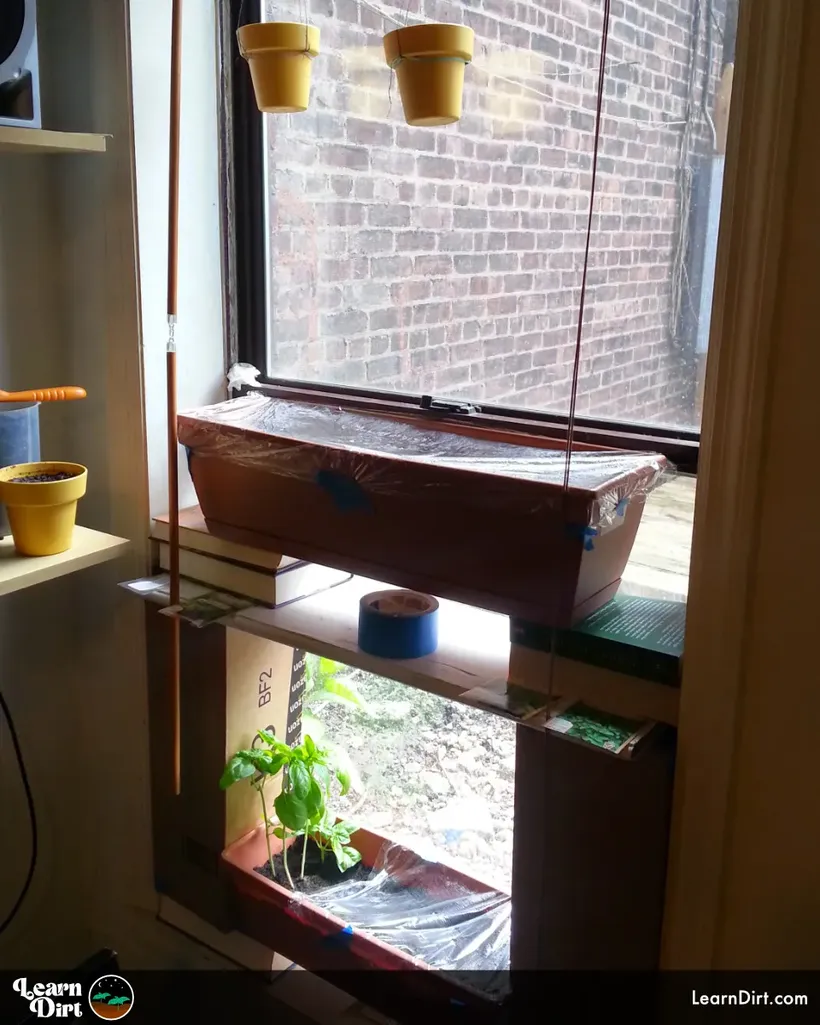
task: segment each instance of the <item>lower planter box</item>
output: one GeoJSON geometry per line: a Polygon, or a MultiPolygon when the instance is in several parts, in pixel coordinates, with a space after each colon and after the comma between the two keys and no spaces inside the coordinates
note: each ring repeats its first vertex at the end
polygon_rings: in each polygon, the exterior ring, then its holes
{"type": "MultiPolygon", "coordinates": [[[[354,881],[342,882],[308,896],[296,893],[258,871],[268,861],[264,830],[261,826],[224,850],[220,868],[232,902],[233,926],[306,969],[332,979],[335,973],[345,973],[337,984],[352,993],[358,977],[361,999],[395,1016],[397,1006],[417,1014],[435,1010],[462,1008],[471,1012],[470,1021],[496,1021],[508,990],[510,896],[445,865],[432,862],[363,828],[352,835],[351,842],[362,854],[362,864],[368,868],[354,881]]],[[[271,836],[273,856],[282,852],[282,842],[271,836]]],[[[292,857],[291,873],[296,877],[298,857],[292,857]]]]}

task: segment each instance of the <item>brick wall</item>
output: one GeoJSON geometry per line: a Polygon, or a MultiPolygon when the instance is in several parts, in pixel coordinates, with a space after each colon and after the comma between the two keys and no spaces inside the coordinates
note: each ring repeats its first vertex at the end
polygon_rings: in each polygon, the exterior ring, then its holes
{"type": "MultiPolygon", "coordinates": [[[[464,22],[476,30],[476,60],[467,68],[463,115],[459,124],[437,129],[410,129],[403,120],[398,89],[383,61],[381,37],[394,26],[355,0],[309,0],[311,19],[321,30],[321,55],[314,61],[311,106],[305,114],[269,117],[271,328],[270,372],[276,376],[418,392],[566,412],[570,392],[589,197],[602,0],[481,0],[480,13],[469,3],[421,0],[415,10],[427,20],[464,22]]],[[[693,423],[695,356],[670,322],[681,211],[680,149],[686,120],[694,0],[614,0],[578,404],[580,414],[693,423]]],[[[706,60],[705,29],[696,46],[696,88],[690,129],[696,151],[708,152],[709,138],[700,108],[706,60]]],[[[720,66],[720,35],[726,0],[713,0],[715,23],[708,99],[711,104],[720,66]]],[[[268,16],[304,21],[304,5],[276,3],[268,16]]]]}

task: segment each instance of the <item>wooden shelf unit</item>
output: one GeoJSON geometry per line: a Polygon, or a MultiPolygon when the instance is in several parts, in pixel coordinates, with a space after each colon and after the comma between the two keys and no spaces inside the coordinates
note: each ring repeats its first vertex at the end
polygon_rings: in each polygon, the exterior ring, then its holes
{"type": "Polygon", "coordinates": [[[128,540],[86,528],[77,525],[74,535],[73,545],[68,551],[54,556],[36,557],[21,556],[15,551],[13,541],[10,536],[0,540],[0,597],[113,559],[123,554],[130,544],[128,540]]]}
{"type": "Polygon", "coordinates": [[[0,126],[0,152],[34,153],[47,154],[87,153],[105,153],[107,146],[107,136],[102,134],[65,132],[40,129],[0,126]]]}

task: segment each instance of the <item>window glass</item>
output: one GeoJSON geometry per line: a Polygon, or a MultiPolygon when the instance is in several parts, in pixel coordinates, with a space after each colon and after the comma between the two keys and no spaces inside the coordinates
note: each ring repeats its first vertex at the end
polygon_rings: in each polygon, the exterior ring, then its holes
{"type": "MultiPolygon", "coordinates": [[[[267,197],[267,377],[411,393],[562,414],[568,412],[589,204],[603,0],[421,0],[409,8],[348,0],[268,3],[267,20],[311,21],[321,32],[321,52],[313,62],[311,103],[305,114],[264,115],[267,197]],[[462,120],[441,128],[411,128],[405,123],[396,79],[385,63],[381,37],[396,26],[425,20],[467,24],[475,30],[475,59],[466,69],[462,120]]],[[[613,0],[577,411],[578,415],[698,429],[703,364],[708,340],[738,0],[613,0]]]]}

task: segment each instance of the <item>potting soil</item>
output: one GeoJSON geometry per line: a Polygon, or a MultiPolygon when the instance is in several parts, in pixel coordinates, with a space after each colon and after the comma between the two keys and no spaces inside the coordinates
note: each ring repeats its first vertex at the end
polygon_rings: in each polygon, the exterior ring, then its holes
{"type": "Polygon", "coordinates": [[[34,483],[55,482],[70,479],[79,475],[75,473],[62,471],[51,473],[34,474],[11,478],[9,479],[9,483],[34,483]]]}
{"type": "MultiPolygon", "coordinates": [[[[500,993],[506,988],[510,957],[510,897],[499,891],[475,892],[444,866],[425,860],[400,846],[386,843],[373,869],[359,865],[340,876],[334,859],[326,857],[319,874],[297,883],[298,859],[289,853],[288,863],[298,890],[309,895],[310,902],[342,919],[352,930],[359,930],[435,968],[465,973],[464,982],[485,992],[500,993]],[[476,985],[474,973],[480,973],[480,984],[476,985]]],[[[283,877],[277,864],[277,881],[281,883],[283,877]]]]}
{"type": "MultiPolygon", "coordinates": [[[[344,873],[340,872],[333,853],[326,853],[324,857],[315,843],[310,840],[305,858],[305,867],[304,876],[301,875],[301,863],[304,838],[300,837],[289,847],[287,863],[296,891],[307,895],[311,895],[343,882],[350,882],[368,877],[372,870],[360,862],[344,873]]],[[[281,853],[274,856],[274,881],[284,886],[288,886],[283,857],[281,853]]],[[[267,878],[272,879],[270,865],[268,861],[259,867],[255,870],[267,878]]]]}

